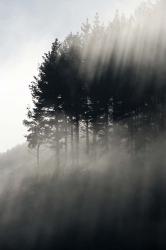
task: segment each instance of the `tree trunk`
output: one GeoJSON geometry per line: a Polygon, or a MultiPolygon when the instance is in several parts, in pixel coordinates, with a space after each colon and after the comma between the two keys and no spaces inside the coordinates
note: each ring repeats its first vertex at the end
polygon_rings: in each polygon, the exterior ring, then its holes
{"type": "Polygon", "coordinates": [[[57,169],[59,170],[60,160],[60,152],[59,137],[59,125],[57,121],[56,130],[56,152],[57,162],[56,160],[57,165],[57,169]]]}
{"type": "Polygon", "coordinates": [[[68,150],[67,146],[69,145],[67,145],[68,141],[67,138],[68,140],[67,135],[68,137],[67,124],[67,117],[65,114],[65,159],[67,162],[67,156],[68,150]]]}
{"type": "Polygon", "coordinates": [[[73,124],[72,119],[71,121],[71,154],[72,160],[72,164],[74,164],[74,137],[73,124]]]}
{"type": "Polygon", "coordinates": [[[78,166],[79,162],[79,118],[77,114],[76,119],[76,163],[78,166]]]}
{"type": "Polygon", "coordinates": [[[89,155],[89,122],[90,121],[86,120],[86,154],[89,155]]]}
{"type": "Polygon", "coordinates": [[[109,148],[109,143],[108,138],[109,140],[108,135],[108,131],[109,121],[109,117],[108,104],[106,104],[105,111],[105,148],[107,152],[109,148]]]}
{"type": "Polygon", "coordinates": [[[94,127],[93,132],[93,156],[95,161],[96,159],[96,145],[97,147],[96,142],[96,138],[97,132],[96,131],[96,127],[94,127]]]}

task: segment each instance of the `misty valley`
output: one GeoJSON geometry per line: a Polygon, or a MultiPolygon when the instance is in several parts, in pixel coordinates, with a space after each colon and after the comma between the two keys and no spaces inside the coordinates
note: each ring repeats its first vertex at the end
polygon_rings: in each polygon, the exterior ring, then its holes
{"type": "Polygon", "coordinates": [[[165,0],[144,2],[138,6],[133,15],[127,16],[117,11],[111,21],[106,24],[102,22],[98,12],[91,22],[88,18],[81,26],[79,32],[71,33],[62,41],[55,38],[49,51],[43,55],[37,74],[29,86],[32,102],[27,108],[27,114],[22,124],[26,127],[26,142],[0,155],[0,249],[5,250],[97,250],[127,250],[131,249],[135,250],[166,249],[166,153],[166,31],[165,0]]]}

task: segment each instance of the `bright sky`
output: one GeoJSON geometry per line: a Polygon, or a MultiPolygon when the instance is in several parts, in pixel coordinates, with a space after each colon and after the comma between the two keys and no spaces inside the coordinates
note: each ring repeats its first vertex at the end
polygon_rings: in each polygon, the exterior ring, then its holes
{"type": "Polygon", "coordinates": [[[27,0],[0,0],[0,58],[0,152],[3,152],[11,148],[16,145],[25,141],[26,128],[23,126],[22,122],[26,117],[26,108],[28,104],[31,104],[31,98],[28,86],[33,79],[33,75],[37,75],[37,70],[43,54],[48,51],[55,37],[62,39],[72,31],[79,31],[81,23],[85,21],[87,18],[92,19],[97,11],[99,13],[104,21],[111,19],[117,8],[118,9],[127,14],[132,13],[141,0],[27,0]]]}

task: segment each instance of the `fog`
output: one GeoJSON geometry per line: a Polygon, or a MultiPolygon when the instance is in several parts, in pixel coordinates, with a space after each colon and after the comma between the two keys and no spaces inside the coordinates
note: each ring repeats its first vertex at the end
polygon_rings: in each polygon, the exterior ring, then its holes
{"type": "Polygon", "coordinates": [[[146,71],[147,76],[148,75],[157,73],[158,77],[162,78],[164,70],[164,63],[166,50],[165,19],[165,1],[158,1],[156,2],[145,2],[139,5],[133,16],[127,17],[121,12],[117,11],[112,21],[108,25],[99,27],[99,30],[94,34],[90,34],[87,36],[85,45],[81,51],[82,56],[87,60],[86,68],[84,73],[89,72],[90,77],[96,77],[96,74],[100,74],[106,68],[110,66],[112,61],[114,64],[114,74],[117,75],[127,67],[131,65],[135,67],[135,78],[140,71],[146,71]]]}
{"type": "Polygon", "coordinates": [[[100,13],[104,22],[107,20],[112,18],[116,9],[123,9],[127,14],[131,13],[141,0],[123,0],[123,2],[118,0],[90,1],[73,0],[68,1],[64,0],[60,1],[51,0],[47,1],[43,0],[23,1],[17,0],[13,1],[5,0],[0,0],[0,29],[1,33],[0,42],[1,46],[0,51],[1,56],[0,61],[1,87],[0,96],[0,107],[1,125],[0,136],[1,140],[0,147],[0,152],[4,152],[18,143],[24,142],[25,127],[21,124],[25,116],[27,104],[31,104],[31,100],[28,89],[28,86],[33,79],[33,75],[35,75],[42,60],[42,56],[49,48],[52,41],[57,37],[62,40],[70,32],[74,32],[79,29],[80,25],[87,17],[92,19],[97,11],[100,13]],[[15,116],[11,123],[10,118],[15,116]]]}
{"type": "MultiPolygon", "coordinates": [[[[160,138],[149,147],[148,153],[138,153],[131,157],[122,145],[112,148],[111,153],[97,160],[97,164],[90,160],[83,169],[76,167],[57,175],[49,173],[43,175],[44,166],[36,171],[36,166],[32,167],[30,162],[31,174],[25,167],[21,177],[19,171],[15,171],[15,175],[9,175],[6,181],[6,187],[1,195],[0,216],[0,248],[5,249],[96,249],[151,249],[155,246],[156,249],[162,249],[166,247],[165,236],[165,221],[166,217],[165,210],[166,208],[165,191],[165,140],[160,138]]],[[[25,156],[22,159],[24,162],[25,156]]]]}
{"type": "Polygon", "coordinates": [[[164,9],[166,5],[164,0],[142,3],[133,16],[125,16],[117,11],[109,23],[103,25],[98,13],[91,22],[87,19],[82,25],[79,32],[69,34],[61,43],[57,38],[52,44],[50,51],[45,53],[37,74],[29,88],[33,104],[27,107],[27,116],[23,122],[27,130],[26,136],[27,142],[5,153],[0,155],[0,249],[5,250],[21,249],[36,250],[45,249],[72,250],[149,249],[166,249],[165,235],[166,225],[166,201],[165,194],[166,158],[165,154],[166,140],[166,121],[165,117],[166,107],[166,72],[165,67],[166,59],[166,41],[164,9]]]}

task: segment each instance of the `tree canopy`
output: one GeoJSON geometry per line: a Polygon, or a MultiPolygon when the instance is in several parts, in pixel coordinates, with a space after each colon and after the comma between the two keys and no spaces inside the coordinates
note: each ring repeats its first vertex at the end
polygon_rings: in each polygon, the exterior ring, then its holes
{"type": "Polygon", "coordinates": [[[114,19],[106,26],[101,22],[98,13],[91,24],[88,19],[82,25],[80,33],[73,34],[69,34],[66,39],[61,43],[57,38],[53,43],[50,51],[43,56],[43,62],[40,66],[38,75],[31,84],[30,88],[33,100],[33,107],[28,113],[28,119],[23,122],[28,128],[27,140],[32,147],[45,143],[55,149],[58,166],[60,152],[64,152],[66,158],[70,149],[72,157],[79,164],[79,151],[84,149],[87,155],[91,154],[96,158],[96,151],[100,146],[100,154],[104,152],[108,152],[115,134],[119,135],[119,143],[125,138],[126,144],[130,146],[132,151],[139,148],[143,148],[162,131],[165,129],[166,85],[166,71],[165,67],[166,61],[166,39],[165,26],[160,24],[166,20],[163,11],[164,1],[160,0],[155,4],[145,4],[140,6],[133,17],[128,18],[116,12],[114,19]]]}

